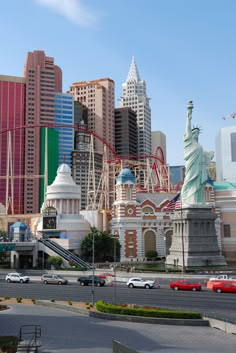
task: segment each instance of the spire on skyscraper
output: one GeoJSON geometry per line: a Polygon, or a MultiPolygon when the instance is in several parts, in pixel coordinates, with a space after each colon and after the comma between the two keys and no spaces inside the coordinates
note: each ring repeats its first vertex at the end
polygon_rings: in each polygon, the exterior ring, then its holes
{"type": "Polygon", "coordinates": [[[136,82],[140,81],[140,77],[139,74],[135,60],[134,56],[133,55],[131,64],[128,75],[126,82],[131,81],[136,81],[136,82]]]}

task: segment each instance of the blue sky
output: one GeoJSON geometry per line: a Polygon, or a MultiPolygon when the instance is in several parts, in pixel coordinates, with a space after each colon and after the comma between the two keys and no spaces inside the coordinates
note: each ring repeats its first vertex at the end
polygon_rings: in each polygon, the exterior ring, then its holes
{"type": "Polygon", "coordinates": [[[8,0],[0,2],[0,41],[1,45],[0,66],[0,74],[22,76],[25,59],[27,52],[39,49],[44,50],[47,56],[52,56],[63,71],[63,91],[66,91],[73,82],[108,77],[115,81],[116,89],[116,107],[118,107],[118,99],[121,95],[121,85],[126,80],[132,56],[135,56],[141,79],[145,79],[152,112],[152,131],[160,130],[167,135],[167,163],[174,165],[183,164],[183,136],[185,124],[187,102],[192,99],[194,104],[193,123],[201,126],[203,130],[200,136],[200,142],[206,150],[215,150],[215,139],[220,128],[235,124],[236,120],[229,117],[224,121],[222,117],[236,112],[236,41],[235,28],[236,0],[82,0],[8,0]]]}

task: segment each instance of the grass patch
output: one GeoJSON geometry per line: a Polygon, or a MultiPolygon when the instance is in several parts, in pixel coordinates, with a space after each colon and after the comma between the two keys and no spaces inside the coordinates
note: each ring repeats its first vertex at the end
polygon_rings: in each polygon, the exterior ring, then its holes
{"type": "Polygon", "coordinates": [[[17,337],[15,336],[0,336],[0,348],[2,352],[7,353],[15,353],[17,350],[17,337]]]}

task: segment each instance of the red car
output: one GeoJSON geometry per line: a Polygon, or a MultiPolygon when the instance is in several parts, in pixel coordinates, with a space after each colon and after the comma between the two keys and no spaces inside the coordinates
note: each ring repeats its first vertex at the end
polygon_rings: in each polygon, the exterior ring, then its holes
{"type": "Polygon", "coordinates": [[[229,283],[225,283],[221,282],[221,283],[214,284],[212,287],[212,290],[216,291],[217,293],[226,292],[236,293],[236,282],[235,284],[229,283]]]}
{"type": "Polygon", "coordinates": [[[201,289],[201,284],[197,283],[193,283],[186,280],[178,280],[180,281],[171,282],[170,284],[170,288],[174,290],[185,290],[200,291],[201,289]]]}
{"type": "Polygon", "coordinates": [[[114,277],[114,275],[110,273],[104,273],[100,275],[98,275],[96,276],[102,279],[107,279],[109,277],[114,277]]]}

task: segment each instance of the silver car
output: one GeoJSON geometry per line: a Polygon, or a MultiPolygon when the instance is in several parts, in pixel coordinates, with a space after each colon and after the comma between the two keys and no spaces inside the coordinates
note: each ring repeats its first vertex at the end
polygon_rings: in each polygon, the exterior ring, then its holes
{"type": "Polygon", "coordinates": [[[14,282],[21,283],[26,283],[30,282],[30,278],[21,273],[8,273],[5,278],[8,283],[14,282]]]}
{"type": "Polygon", "coordinates": [[[58,285],[64,284],[68,284],[68,280],[63,277],[64,276],[53,274],[45,274],[43,275],[42,275],[41,279],[41,283],[48,284],[60,284],[58,285]]]}

